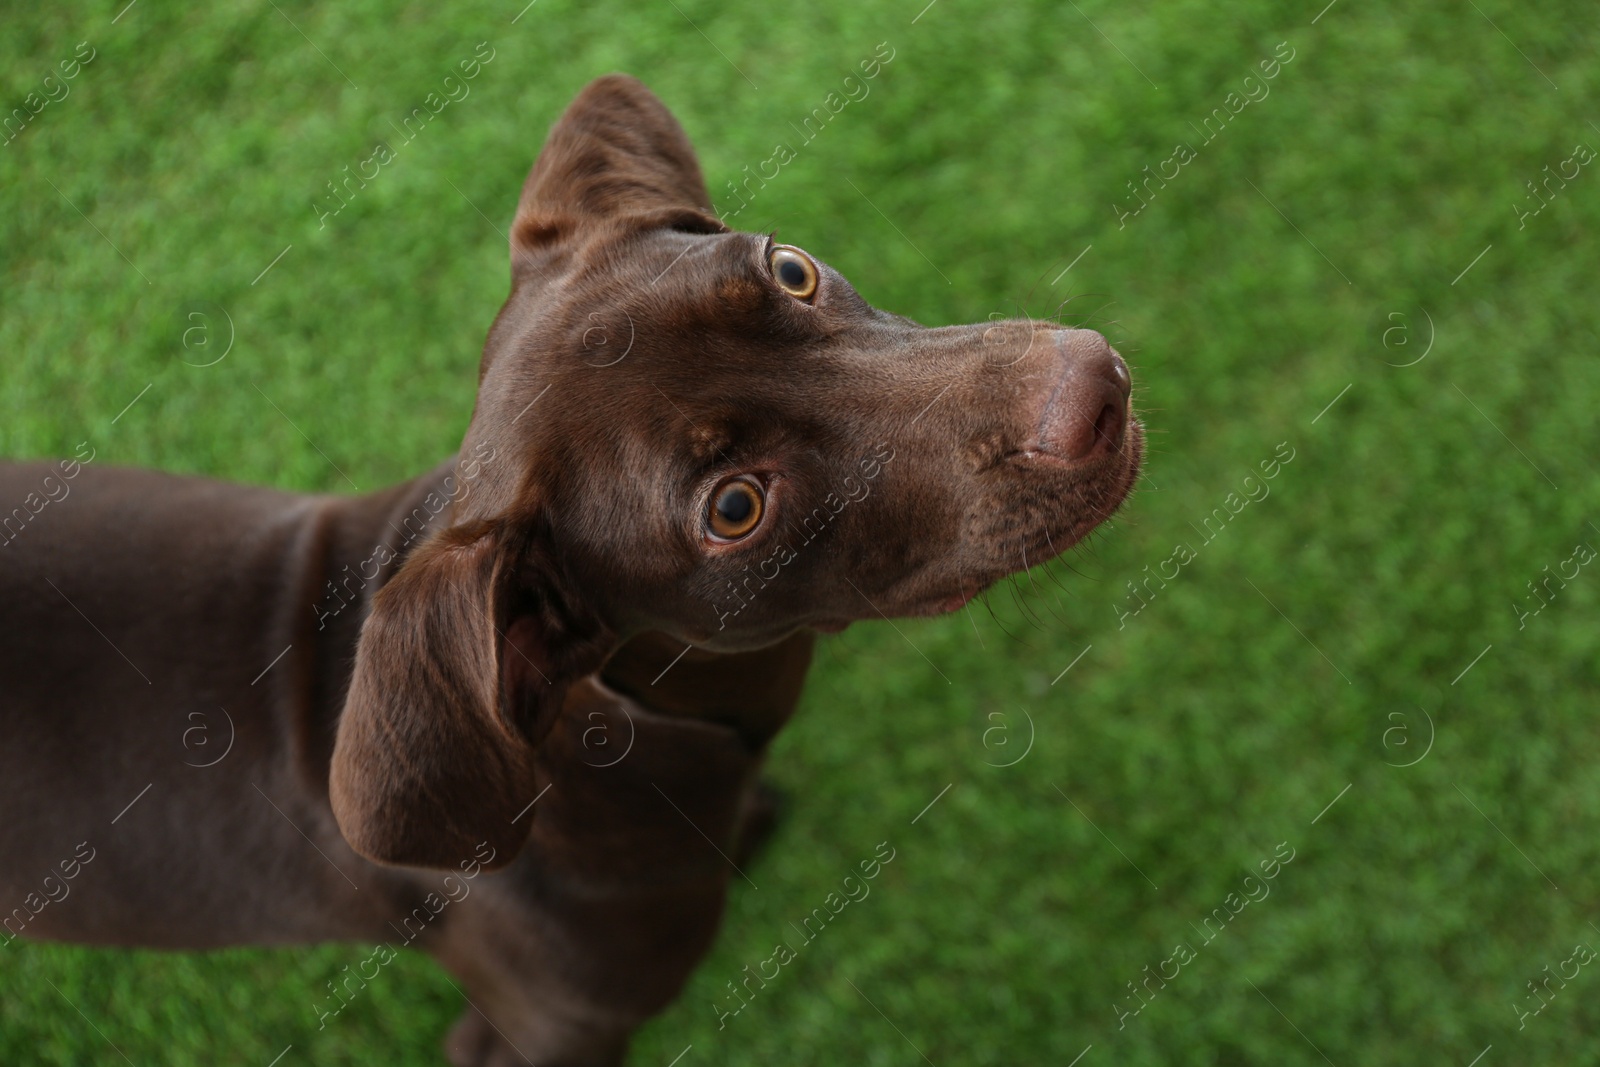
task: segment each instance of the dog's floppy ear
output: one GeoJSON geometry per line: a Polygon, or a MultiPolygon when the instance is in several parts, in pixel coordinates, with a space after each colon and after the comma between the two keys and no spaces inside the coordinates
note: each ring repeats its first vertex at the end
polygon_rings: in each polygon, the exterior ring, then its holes
{"type": "Polygon", "coordinates": [[[518,817],[534,797],[533,748],[554,723],[569,683],[597,668],[603,658],[600,627],[564,618],[555,595],[540,584],[541,552],[507,533],[509,525],[476,522],[450,528],[419,547],[378,593],[360,634],[352,680],[337,733],[330,778],[330,799],[337,823],[352,849],[375,862],[447,869],[474,860],[492,868],[508,863],[526,841],[532,817],[518,817]]]}
{"type": "Polygon", "coordinates": [[[681,211],[680,227],[721,233],[692,145],[679,123],[657,97],[639,81],[627,75],[613,74],[594,80],[579,94],[555,124],[523,188],[511,236],[513,267],[523,266],[591,220],[621,215],[656,215],[681,211]]]}

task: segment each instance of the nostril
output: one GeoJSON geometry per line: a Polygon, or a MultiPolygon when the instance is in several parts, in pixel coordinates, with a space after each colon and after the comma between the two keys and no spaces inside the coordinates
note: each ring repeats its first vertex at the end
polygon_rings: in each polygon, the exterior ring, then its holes
{"type": "Polygon", "coordinates": [[[1125,362],[1098,333],[1084,330],[1067,333],[1060,341],[1061,371],[1047,398],[1043,398],[1031,440],[1023,449],[1071,463],[1097,463],[1122,451],[1130,415],[1131,375],[1125,362]]]}
{"type": "Polygon", "coordinates": [[[1127,418],[1127,403],[1108,383],[1102,383],[1094,399],[1059,396],[1047,407],[1034,438],[1040,451],[1070,462],[1084,461],[1115,454],[1121,450],[1127,418]]]}
{"type": "Polygon", "coordinates": [[[1103,407],[1094,425],[1094,447],[1105,446],[1115,452],[1120,446],[1125,422],[1124,405],[1107,403],[1103,407]]]}
{"type": "Polygon", "coordinates": [[[1100,378],[1096,384],[1065,390],[1057,394],[1046,407],[1035,434],[1036,445],[1041,451],[1070,462],[1088,461],[1118,453],[1122,446],[1128,415],[1127,399],[1108,379],[1100,378]]]}

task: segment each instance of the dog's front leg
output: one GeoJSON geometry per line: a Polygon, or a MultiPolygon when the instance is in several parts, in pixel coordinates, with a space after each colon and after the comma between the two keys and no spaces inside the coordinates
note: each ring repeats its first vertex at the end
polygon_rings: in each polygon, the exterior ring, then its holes
{"type": "Polygon", "coordinates": [[[675,999],[715,938],[729,884],[742,881],[742,841],[756,825],[752,800],[765,739],[791,710],[809,654],[809,637],[801,644],[765,653],[759,676],[712,678],[698,657],[671,689],[657,666],[651,671],[665,705],[647,706],[597,681],[573,686],[559,720],[539,750],[536,780],[528,784],[529,844],[509,868],[477,876],[466,899],[451,905],[434,935],[423,945],[460,978],[469,1003],[446,1045],[454,1064],[619,1064],[632,1031],[675,999]],[[735,724],[688,716],[672,701],[698,696],[698,708],[742,709],[746,731],[764,730],[754,746],[735,724]]]}

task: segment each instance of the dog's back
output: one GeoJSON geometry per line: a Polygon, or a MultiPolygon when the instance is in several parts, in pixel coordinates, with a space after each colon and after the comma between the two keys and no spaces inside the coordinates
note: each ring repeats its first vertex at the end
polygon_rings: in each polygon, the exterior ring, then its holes
{"type": "Polygon", "coordinates": [[[335,902],[352,889],[300,834],[306,832],[326,850],[340,845],[330,814],[302,801],[320,774],[325,794],[327,756],[361,613],[331,618],[322,631],[309,606],[326,582],[323,563],[360,518],[358,503],[96,464],[20,463],[0,465],[0,500],[8,504],[0,542],[0,786],[0,917],[7,935],[174,947],[348,936],[348,924],[286,886],[335,902]],[[283,817],[260,818],[269,800],[283,808],[283,817]]]}

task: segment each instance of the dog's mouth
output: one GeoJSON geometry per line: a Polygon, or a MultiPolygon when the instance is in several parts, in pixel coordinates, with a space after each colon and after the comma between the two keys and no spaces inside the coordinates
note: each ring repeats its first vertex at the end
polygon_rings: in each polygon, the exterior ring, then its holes
{"type": "Polygon", "coordinates": [[[1005,578],[1058,558],[1082,542],[1113,516],[1129,497],[1143,467],[1144,429],[1125,402],[1111,415],[1103,411],[1093,426],[1094,441],[1079,446],[1081,454],[1099,454],[1098,470],[1085,479],[1082,460],[1067,460],[1048,449],[1022,449],[1007,457],[1009,467],[1032,470],[1056,482],[1063,472],[1075,475],[1058,490],[1063,503],[1058,522],[1048,522],[993,546],[993,560],[986,566],[972,566],[952,582],[947,581],[934,592],[916,595],[899,614],[915,617],[931,617],[959,611],[1005,578]],[[1106,430],[1113,425],[1115,437],[1106,430]]]}

